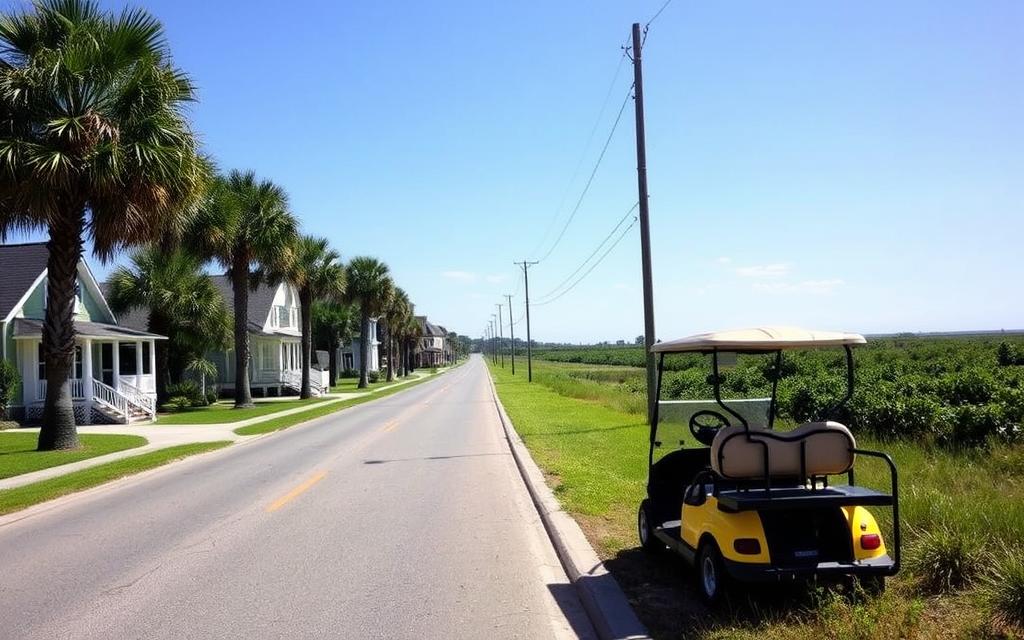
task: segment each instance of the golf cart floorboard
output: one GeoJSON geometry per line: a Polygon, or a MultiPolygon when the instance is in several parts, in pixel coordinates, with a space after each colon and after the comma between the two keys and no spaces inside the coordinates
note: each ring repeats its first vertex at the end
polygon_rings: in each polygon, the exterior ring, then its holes
{"type": "Polygon", "coordinates": [[[891,495],[858,486],[835,486],[823,488],[787,487],[767,490],[763,489],[730,490],[720,491],[717,497],[719,508],[729,512],[759,510],[815,508],[827,506],[887,506],[892,504],[893,500],[891,495]]]}

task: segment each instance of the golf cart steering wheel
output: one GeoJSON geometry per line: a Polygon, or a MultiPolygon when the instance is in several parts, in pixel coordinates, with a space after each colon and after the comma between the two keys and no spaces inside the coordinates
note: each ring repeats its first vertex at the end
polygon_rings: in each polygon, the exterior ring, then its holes
{"type": "Polygon", "coordinates": [[[727,418],[718,412],[710,410],[702,410],[694,413],[689,420],[689,430],[698,441],[707,446],[711,446],[715,436],[720,429],[731,425],[727,418]],[[702,418],[709,419],[702,422],[702,418]],[[706,424],[710,421],[714,422],[711,424],[706,424]]]}

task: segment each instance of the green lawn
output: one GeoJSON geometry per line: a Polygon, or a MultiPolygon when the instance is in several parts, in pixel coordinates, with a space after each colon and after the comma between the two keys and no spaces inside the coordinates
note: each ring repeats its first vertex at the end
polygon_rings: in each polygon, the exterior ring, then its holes
{"type": "Polygon", "coordinates": [[[43,481],[11,489],[0,491],[0,514],[9,513],[74,492],[83,490],[118,478],[153,468],[184,457],[228,446],[230,441],[213,442],[182,445],[158,450],[118,460],[43,481]]]}
{"type": "Polygon", "coordinates": [[[36,452],[38,434],[31,432],[0,432],[0,479],[5,478],[82,460],[114,452],[141,446],[148,442],[141,436],[96,434],[80,435],[81,448],[71,451],[58,451],[36,452]]]}
{"type": "Polygon", "coordinates": [[[363,392],[378,389],[392,385],[402,380],[400,379],[389,383],[382,379],[377,382],[370,382],[368,387],[363,389],[358,389],[358,378],[338,378],[336,382],[335,386],[331,387],[331,393],[346,393],[363,392]]]}
{"type": "MultiPolygon", "coordinates": [[[[499,396],[515,426],[564,507],[578,520],[597,551],[618,579],[643,619],[657,637],[758,638],[990,637],[991,633],[979,589],[969,588],[937,597],[922,592],[911,570],[905,568],[883,597],[857,605],[811,593],[759,594],[757,601],[734,602],[723,611],[709,612],[697,603],[689,572],[675,559],[654,560],[638,551],[635,529],[636,508],[645,493],[648,429],[643,415],[622,410],[624,406],[643,411],[643,403],[626,402],[621,388],[611,384],[603,397],[599,382],[564,380],[564,365],[536,361],[532,386],[521,375],[513,378],[508,369],[491,366],[499,396]]],[[[963,539],[976,541],[990,550],[989,561],[1024,545],[1024,447],[997,447],[983,452],[957,453],[905,443],[880,443],[861,438],[859,445],[888,451],[899,464],[905,560],[921,554],[923,534],[952,527],[963,539]]],[[[876,460],[858,462],[858,482],[884,489],[889,475],[876,460]]],[[[888,519],[882,511],[877,513],[887,529],[888,519]]]]}
{"type": "Polygon", "coordinates": [[[276,418],[235,429],[234,432],[239,435],[256,435],[284,429],[306,421],[321,417],[349,407],[371,401],[397,393],[432,379],[434,376],[427,376],[398,386],[384,385],[388,387],[372,394],[332,403],[321,407],[316,407],[310,410],[276,418]]]}
{"type": "Polygon", "coordinates": [[[177,413],[158,414],[157,424],[165,425],[190,424],[216,424],[231,423],[299,407],[323,402],[327,398],[312,398],[305,400],[255,400],[255,406],[251,408],[235,409],[230,401],[221,401],[211,406],[191,408],[177,413]]]}

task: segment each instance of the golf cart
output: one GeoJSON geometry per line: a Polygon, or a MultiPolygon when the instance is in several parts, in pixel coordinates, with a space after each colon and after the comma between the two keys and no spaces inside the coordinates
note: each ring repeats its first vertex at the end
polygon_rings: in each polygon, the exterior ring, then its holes
{"type": "Polygon", "coordinates": [[[708,603],[718,600],[727,581],[767,582],[819,577],[858,581],[865,590],[877,593],[884,589],[884,577],[894,575],[900,567],[900,532],[896,467],[887,454],[858,448],[848,428],[828,418],[838,415],[854,393],[853,346],[866,343],[862,335],[768,327],[703,334],[656,344],[650,350],[658,356],[657,403],[651,427],[647,497],[639,507],[638,526],[642,548],[652,553],[671,549],[696,568],[699,590],[708,603]],[[777,392],[784,350],[841,346],[846,352],[846,393],[818,421],[806,423],[788,431],[776,431],[777,392]],[[713,400],[661,400],[661,387],[666,353],[702,353],[710,359],[713,400]],[[720,370],[733,362],[738,354],[773,357],[770,398],[722,399],[720,370]],[[891,477],[890,494],[855,485],[854,464],[857,456],[880,458],[888,465],[891,477]],[[892,508],[893,546],[888,550],[869,507],[892,508]],[[703,446],[684,449],[683,428],[703,446]]]}

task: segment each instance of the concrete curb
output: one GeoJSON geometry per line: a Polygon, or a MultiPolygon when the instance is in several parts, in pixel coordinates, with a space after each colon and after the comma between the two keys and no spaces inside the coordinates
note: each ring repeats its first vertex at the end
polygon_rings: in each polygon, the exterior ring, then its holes
{"type": "Polygon", "coordinates": [[[637,617],[617,582],[604,566],[577,523],[563,510],[546,482],[542,473],[519,436],[499,399],[492,376],[487,372],[493,400],[506,435],[513,457],[568,577],[575,587],[579,597],[599,637],[603,640],[642,640],[650,638],[647,630],[637,617]]]}

